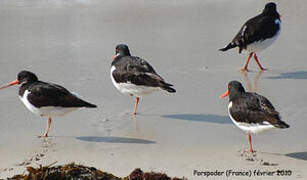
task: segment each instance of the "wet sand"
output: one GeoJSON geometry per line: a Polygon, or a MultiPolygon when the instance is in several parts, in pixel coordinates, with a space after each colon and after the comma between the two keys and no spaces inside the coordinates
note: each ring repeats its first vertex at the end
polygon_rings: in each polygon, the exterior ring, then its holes
{"type": "MultiPolygon", "coordinates": [[[[24,172],[26,166],[48,165],[56,161],[60,164],[74,162],[96,167],[119,176],[126,176],[135,168],[139,167],[146,171],[160,171],[172,176],[187,177],[191,179],[201,179],[205,177],[193,175],[194,170],[203,171],[223,171],[230,170],[240,171],[259,170],[263,171],[292,170],[292,175],[286,179],[303,179],[307,178],[306,106],[307,66],[305,59],[307,36],[305,32],[306,26],[307,4],[302,0],[293,2],[283,0],[277,2],[279,11],[282,16],[282,29],[281,34],[274,44],[258,56],[263,65],[270,70],[259,74],[256,64],[252,61],[249,67],[252,71],[244,75],[238,71],[247,58],[247,54],[238,54],[236,50],[223,53],[216,51],[227,44],[247,19],[261,12],[266,1],[231,1],[227,0],[185,1],[144,1],[138,0],[128,1],[88,1],[84,0],[66,1],[18,1],[6,0],[0,2],[1,39],[0,44],[0,85],[13,80],[19,71],[25,69],[35,72],[41,80],[59,84],[77,93],[86,100],[98,105],[98,109],[82,109],[66,116],[54,119],[49,139],[38,139],[35,135],[40,135],[45,127],[46,119],[36,116],[27,110],[17,96],[18,88],[12,87],[1,91],[0,119],[0,179],[24,172]],[[258,156],[251,161],[240,153],[247,147],[247,140],[244,133],[233,125],[227,114],[228,99],[221,100],[217,97],[225,91],[230,80],[240,80],[250,90],[266,96],[280,112],[283,120],[292,127],[285,130],[275,130],[253,136],[253,144],[258,156]],[[110,63],[115,47],[119,42],[128,44],[132,54],[142,57],[149,61],[160,75],[175,86],[177,93],[158,92],[142,99],[139,105],[139,114],[134,118],[131,113],[134,106],[134,98],[122,95],[113,87],[110,77],[110,63]]],[[[257,176],[258,179],[272,179],[268,176],[257,176]]],[[[282,179],[286,177],[274,176],[273,179],[282,179]]],[[[221,175],[220,179],[227,178],[221,175]]]]}

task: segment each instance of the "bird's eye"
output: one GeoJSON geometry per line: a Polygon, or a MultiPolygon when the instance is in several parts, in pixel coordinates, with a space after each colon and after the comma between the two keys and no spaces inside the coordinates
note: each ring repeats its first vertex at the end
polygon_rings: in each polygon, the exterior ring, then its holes
{"type": "Polygon", "coordinates": [[[228,89],[231,89],[233,87],[230,85],[229,84],[228,89]]]}

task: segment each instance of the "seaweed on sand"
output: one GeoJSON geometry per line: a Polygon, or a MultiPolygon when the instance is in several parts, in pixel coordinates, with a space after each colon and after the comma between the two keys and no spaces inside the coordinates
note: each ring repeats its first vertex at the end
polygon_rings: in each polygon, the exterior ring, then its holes
{"type": "Polygon", "coordinates": [[[99,170],[93,167],[89,167],[81,165],[78,165],[74,163],[70,163],[70,164],[54,166],[51,165],[47,166],[41,166],[37,168],[31,167],[27,167],[28,173],[23,175],[16,175],[11,178],[6,178],[9,180],[184,180],[184,178],[171,178],[166,175],[162,173],[148,172],[144,173],[141,169],[136,169],[128,176],[123,178],[117,177],[113,175],[99,170]]]}

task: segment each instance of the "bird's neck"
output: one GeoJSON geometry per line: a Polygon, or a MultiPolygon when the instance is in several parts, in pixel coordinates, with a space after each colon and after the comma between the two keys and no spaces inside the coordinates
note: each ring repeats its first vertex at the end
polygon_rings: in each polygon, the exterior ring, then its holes
{"type": "Polygon", "coordinates": [[[280,16],[279,13],[277,11],[271,12],[264,11],[263,14],[266,16],[272,16],[270,17],[278,18],[279,20],[280,16]]]}
{"type": "Polygon", "coordinates": [[[19,89],[19,96],[21,96],[22,97],[25,91],[31,86],[33,82],[32,83],[28,82],[23,82],[25,83],[22,83],[19,89]]]}
{"type": "Polygon", "coordinates": [[[234,100],[242,96],[242,94],[246,93],[245,92],[237,91],[233,91],[229,93],[229,102],[234,100]]]}

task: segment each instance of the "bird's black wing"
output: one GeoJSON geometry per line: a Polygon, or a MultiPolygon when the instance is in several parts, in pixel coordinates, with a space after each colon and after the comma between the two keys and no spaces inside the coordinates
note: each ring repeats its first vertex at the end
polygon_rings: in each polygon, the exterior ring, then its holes
{"type": "Polygon", "coordinates": [[[130,56],[126,56],[128,57],[123,57],[115,64],[116,68],[113,72],[112,75],[117,83],[132,83],[132,84],[145,86],[152,87],[162,87],[160,88],[170,91],[168,92],[176,91],[172,88],[170,88],[171,84],[166,83],[162,77],[158,75],[150,64],[146,61],[145,60],[138,57],[130,56]]]}
{"type": "Polygon", "coordinates": [[[38,81],[38,82],[32,84],[29,88],[30,94],[28,95],[28,99],[30,103],[34,105],[36,107],[48,106],[63,107],[97,107],[94,105],[89,103],[82,100],[75,95],[69,92],[68,90],[61,86],[56,84],[38,81]]]}
{"type": "Polygon", "coordinates": [[[220,49],[222,51],[226,51],[229,49],[236,48],[234,47],[239,47],[239,52],[240,54],[243,49],[246,49],[248,45],[254,42],[261,41],[272,37],[279,31],[280,25],[276,20],[279,20],[275,18],[277,17],[269,16],[268,16],[264,14],[260,14],[260,15],[254,17],[250,19],[246,22],[244,24],[236,35],[230,43],[225,47],[220,49]]]}
{"type": "Polygon", "coordinates": [[[272,104],[268,99],[263,96],[259,95],[255,93],[246,93],[240,98],[234,99],[232,103],[232,108],[230,109],[230,113],[233,118],[238,122],[261,124],[270,124],[274,126],[279,126],[277,125],[281,122],[279,114],[275,109],[272,104]]]}
{"type": "Polygon", "coordinates": [[[253,43],[253,42],[262,41],[268,38],[272,38],[277,32],[279,29],[279,24],[275,22],[276,18],[269,16],[265,16],[261,14],[251,19],[250,19],[242,26],[240,30],[231,42],[240,48],[240,52],[248,46],[246,45],[253,43]]]}

